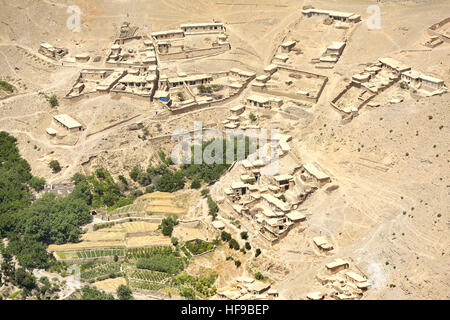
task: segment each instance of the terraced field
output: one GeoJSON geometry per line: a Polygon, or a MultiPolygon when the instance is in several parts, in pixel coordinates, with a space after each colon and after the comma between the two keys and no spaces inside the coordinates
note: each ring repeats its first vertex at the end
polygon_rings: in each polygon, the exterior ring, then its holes
{"type": "Polygon", "coordinates": [[[161,272],[146,270],[131,269],[127,271],[127,278],[129,279],[142,281],[146,281],[154,283],[165,283],[170,277],[171,276],[166,273],[161,272]]]}
{"type": "Polygon", "coordinates": [[[91,281],[96,279],[100,277],[116,275],[121,273],[121,266],[122,264],[117,262],[114,262],[110,263],[97,263],[92,266],[92,267],[85,269],[81,271],[81,280],[84,281],[91,281]]]}
{"type": "Polygon", "coordinates": [[[126,256],[125,255],[125,250],[123,249],[106,249],[102,250],[89,250],[77,251],[76,253],[78,257],[78,258],[83,259],[95,258],[102,257],[107,257],[116,255],[120,257],[126,256]]]}
{"type": "Polygon", "coordinates": [[[134,260],[140,259],[143,258],[148,258],[154,255],[170,255],[174,254],[174,252],[172,248],[168,246],[156,246],[158,247],[144,248],[135,248],[127,250],[127,259],[134,260]]]}

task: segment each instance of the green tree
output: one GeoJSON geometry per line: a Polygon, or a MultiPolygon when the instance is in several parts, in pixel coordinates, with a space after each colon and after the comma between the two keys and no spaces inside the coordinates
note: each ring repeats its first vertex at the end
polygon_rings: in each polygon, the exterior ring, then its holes
{"type": "Polygon", "coordinates": [[[56,173],[61,171],[61,167],[59,162],[57,160],[53,160],[49,163],[49,167],[53,170],[53,173],[56,173]]]}
{"type": "Polygon", "coordinates": [[[256,272],[258,273],[254,273],[256,274],[254,275],[256,280],[264,280],[265,278],[260,272],[256,272]]]}
{"type": "Polygon", "coordinates": [[[120,300],[132,300],[133,298],[131,289],[127,286],[125,285],[121,285],[117,288],[117,292],[116,292],[119,299],[120,300]]]}
{"type": "Polygon", "coordinates": [[[191,185],[191,189],[200,189],[201,185],[201,182],[197,179],[196,179],[192,181],[191,185]]]}
{"type": "Polygon", "coordinates": [[[129,175],[132,180],[136,182],[139,174],[141,170],[140,169],[140,168],[136,166],[134,167],[133,167],[129,174],[129,175]]]}
{"type": "Polygon", "coordinates": [[[114,300],[114,296],[112,294],[108,294],[94,287],[86,286],[84,286],[81,291],[82,291],[82,294],[80,298],[82,300],[114,300]]]}
{"type": "Polygon", "coordinates": [[[23,268],[19,268],[15,270],[14,279],[13,283],[18,286],[18,287],[28,289],[26,290],[31,290],[35,288],[36,286],[36,280],[32,273],[27,271],[23,268]]]}
{"type": "Polygon", "coordinates": [[[201,191],[201,195],[202,197],[206,197],[209,193],[210,192],[208,188],[206,188],[201,191]]]}
{"type": "Polygon", "coordinates": [[[232,249],[237,250],[237,252],[240,248],[240,245],[239,244],[235,239],[231,239],[229,242],[229,248],[232,249]]]}
{"type": "Polygon", "coordinates": [[[232,239],[231,234],[226,232],[227,231],[222,231],[221,236],[221,240],[227,242],[231,240],[232,239]]]}
{"type": "Polygon", "coordinates": [[[194,300],[195,298],[195,293],[193,289],[191,288],[185,287],[181,289],[180,295],[186,299],[189,300],[194,300]]]}
{"type": "Polygon", "coordinates": [[[219,210],[217,203],[208,195],[207,198],[207,202],[209,209],[209,215],[210,215],[215,219],[219,210]]]}
{"type": "Polygon", "coordinates": [[[29,184],[34,190],[38,192],[43,190],[46,182],[44,178],[34,177],[33,177],[29,180],[29,184]]]}
{"type": "Polygon", "coordinates": [[[175,172],[169,171],[163,175],[155,182],[155,186],[158,191],[165,192],[174,192],[184,188],[185,183],[185,179],[183,174],[181,171],[175,172]]]}
{"type": "Polygon", "coordinates": [[[171,237],[173,230],[174,226],[178,224],[177,217],[175,216],[172,216],[164,218],[159,226],[164,236],[168,236],[171,237]]]}

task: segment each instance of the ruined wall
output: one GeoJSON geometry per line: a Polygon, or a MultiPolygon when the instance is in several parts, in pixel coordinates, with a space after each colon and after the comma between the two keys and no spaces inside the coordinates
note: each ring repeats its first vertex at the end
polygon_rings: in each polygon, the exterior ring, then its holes
{"type": "Polygon", "coordinates": [[[289,93],[282,91],[274,90],[267,88],[257,88],[259,89],[252,88],[253,90],[269,94],[280,96],[284,96],[293,99],[300,100],[317,103],[328,81],[328,77],[322,75],[309,72],[300,70],[290,67],[278,64],[278,68],[277,71],[281,69],[292,72],[298,73],[305,76],[323,80],[322,84],[318,91],[316,96],[310,96],[298,95],[293,93],[289,93]]]}
{"type": "Polygon", "coordinates": [[[439,36],[442,40],[448,43],[450,43],[450,37],[446,35],[441,32],[439,32],[439,28],[440,28],[445,25],[445,24],[450,23],[450,17],[447,18],[439,22],[434,24],[428,28],[428,34],[431,35],[439,36]]]}

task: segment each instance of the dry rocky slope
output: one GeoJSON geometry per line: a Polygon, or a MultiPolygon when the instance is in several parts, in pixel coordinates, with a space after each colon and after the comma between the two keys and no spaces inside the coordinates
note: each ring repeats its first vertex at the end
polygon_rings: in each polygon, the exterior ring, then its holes
{"type": "MultiPolygon", "coordinates": [[[[330,175],[338,189],[328,194],[322,189],[315,193],[302,205],[308,213],[307,227],[303,233],[291,232],[270,254],[275,261],[281,261],[290,272],[275,285],[284,299],[298,299],[320,288],[314,278],[318,271],[335,257],[349,258],[372,280],[373,286],[363,297],[369,299],[450,299],[450,245],[449,241],[450,205],[449,153],[450,95],[430,97],[416,97],[405,91],[403,102],[395,104],[383,103],[377,108],[364,107],[352,121],[345,123],[329,103],[339,92],[339,87],[368,64],[384,56],[391,56],[425,73],[430,73],[450,84],[450,45],[445,44],[431,50],[421,45],[427,39],[426,28],[450,15],[450,3],[446,1],[381,1],[344,0],[340,1],[314,1],[314,7],[356,12],[367,18],[366,7],[377,3],[381,9],[381,30],[368,30],[364,21],[353,32],[344,53],[331,73],[329,81],[318,103],[306,110],[309,117],[292,124],[288,129],[295,142],[290,144],[298,158],[316,160],[330,175]],[[320,233],[331,238],[336,248],[333,257],[315,256],[301,246],[320,233]]],[[[87,52],[92,56],[105,56],[121,23],[126,20],[156,31],[176,28],[180,23],[217,20],[226,23],[232,47],[230,52],[207,59],[179,62],[168,67],[172,70],[190,72],[225,70],[231,67],[244,67],[260,74],[271,58],[289,28],[301,18],[302,1],[278,0],[247,1],[243,0],[205,1],[166,0],[150,1],[105,0],[43,1],[20,0],[14,1],[0,0],[0,76],[14,78],[14,84],[23,83],[18,94],[0,102],[0,128],[18,137],[21,154],[30,162],[34,174],[45,177],[49,181],[65,181],[78,171],[89,172],[99,166],[105,166],[116,176],[128,171],[136,164],[148,162],[159,148],[169,150],[171,146],[162,142],[141,141],[136,132],[127,130],[126,126],[139,120],[156,136],[171,133],[176,127],[193,128],[193,121],[198,119],[206,123],[219,123],[227,115],[226,108],[201,111],[183,116],[168,116],[164,120],[155,118],[156,113],[165,112],[156,106],[129,98],[112,99],[107,95],[72,103],[60,99],[59,113],[73,113],[89,128],[77,140],[57,145],[47,141],[45,130],[55,112],[39,92],[63,97],[73,83],[82,66],[65,67],[43,58],[39,61],[25,54],[23,50],[36,54],[39,43],[46,42],[69,49],[72,54],[87,52]],[[82,10],[82,32],[73,32],[66,28],[67,6],[77,4],[82,10]],[[59,159],[63,167],[61,173],[53,174],[44,160],[49,156],[59,159]],[[103,129],[122,121],[126,122],[108,129],[103,129]]],[[[227,185],[221,181],[213,190],[223,190],[227,185]]],[[[320,43],[321,33],[313,36],[320,43]]]]}

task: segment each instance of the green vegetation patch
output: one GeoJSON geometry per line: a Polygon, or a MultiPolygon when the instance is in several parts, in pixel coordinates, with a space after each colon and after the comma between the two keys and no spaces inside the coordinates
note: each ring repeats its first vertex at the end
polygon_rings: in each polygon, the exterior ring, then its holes
{"type": "Polygon", "coordinates": [[[4,91],[9,94],[12,94],[14,91],[14,86],[13,86],[9,83],[3,80],[0,80],[0,90],[4,91]]]}
{"type": "Polygon", "coordinates": [[[198,239],[187,242],[185,245],[188,250],[194,255],[198,255],[211,250],[214,248],[214,244],[198,239]]]}
{"type": "Polygon", "coordinates": [[[148,258],[144,258],[137,261],[136,266],[139,269],[144,269],[162,272],[165,272],[171,274],[175,274],[182,270],[184,266],[181,258],[173,256],[161,255],[155,255],[148,258]]]}

